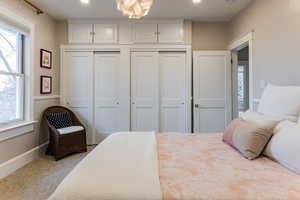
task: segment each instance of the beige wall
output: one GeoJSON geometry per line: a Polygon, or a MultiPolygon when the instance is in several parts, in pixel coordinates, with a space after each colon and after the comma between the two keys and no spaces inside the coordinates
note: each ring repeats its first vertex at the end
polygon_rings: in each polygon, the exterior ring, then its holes
{"type": "Polygon", "coordinates": [[[262,88],[260,88],[260,81],[263,80],[274,84],[287,85],[300,85],[300,62],[299,58],[300,32],[300,0],[254,0],[250,5],[231,21],[229,29],[229,37],[230,41],[238,38],[248,33],[253,30],[255,30],[253,46],[253,60],[254,82],[254,92],[255,98],[261,98],[262,88]]]}
{"type": "Polygon", "coordinates": [[[227,48],[228,42],[228,23],[225,22],[215,23],[193,22],[192,29],[192,46],[193,50],[224,50],[227,48]]]}
{"type": "Polygon", "coordinates": [[[68,44],[68,28],[67,21],[57,21],[57,28],[56,26],[57,34],[57,42],[59,45],[68,44]]]}
{"type": "MultiPolygon", "coordinates": [[[[0,0],[0,6],[4,6],[14,11],[30,21],[32,21],[36,26],[35,38],[33,38],[35,42],[35,46],[33,50],[35,60],[34,61],[34,75],[34,96],[40,96],[40,75],[49,75],[53,77],[53,95],[59,94],[59,60],[57,56],[59,52],[58,45],[56,41],[56,21],[47,15],[46,14],[37,16],[33,10],[23,3],[23,1],[17,0],[0,0]],[[43,48],[49,50],[53,52],[53,69],[49,70],[40,68],[40,49],[43,48]]],[[[40,131],[39,124],[37,124],[34,132],[24,135],[8,140],[0,142],[0,164],[35,147],[47,141],[47,134],[44,130],[40,131]]],[[[50,100],[35,100],[34,105],[34,119],[39,120],[42,111],[48,106],[58,104],[58,99],[50,100]]]]}

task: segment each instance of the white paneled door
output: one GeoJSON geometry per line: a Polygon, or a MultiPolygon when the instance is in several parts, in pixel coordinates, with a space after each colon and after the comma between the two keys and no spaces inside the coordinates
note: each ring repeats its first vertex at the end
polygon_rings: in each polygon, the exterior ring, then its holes
{"type": "Polygon", "coordinates": [[[120,52],[110,53],[100,52],[95,54],[94,59],[94,77],[95,87],[94,85],[95,93],[95,106],[94,110],[95,122],[95,137],[96,143],[100,142],[107,136],[112,133],[128,130],[127,125],[127,120],[130,116],[126,108],[130,106],[125,104],[128,102],[123,102],[121,97],[123,92],[120,87],[120,84],[124,83],[122,77],[122,72],[120,62],[120,52]]]}
{"type": "Polygon", "coordinates": [[[159,70],[160,78],[159,82],[160,92],[160,132],[175,132],[186,133],[186,104],[185,100],[186,92],[186,83],[185,79],[186,75],[186,53],[159,53],[159,70]]]}
{"type": "Polygon", "coordinates": [[[65,52],[64,61],[64,83],[63,87],[64,99],[64,103],[73,111],[74,111],[79,118],[81,122],[83,122],[87,130],[87,139],[89,144],[92,144],[93,140],[92,132],[92,128],[91,128],[93,124],[92,119],[92,81],[91,83],[92,78],[93,56],[93,52],[65,52]]]}
{"type": "Polygon", "coordinates": [[[159,131],[159,89],[158,85],[159,81],[159,75],[158,52],[132,52],[131,59],[131,131],[159,131]]]}
{"type": "Polygon", "coordinates": [[[227,123],[231,118],[231,76],[230,53],[226,51],[196,51],[194,54],[193,75],[194,99],[194,133],[214,133],[223,132],[227,123]]]}

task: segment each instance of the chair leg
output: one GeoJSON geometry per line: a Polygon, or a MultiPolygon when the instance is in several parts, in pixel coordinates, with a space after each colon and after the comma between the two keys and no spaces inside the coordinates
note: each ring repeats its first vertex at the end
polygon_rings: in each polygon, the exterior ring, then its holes
{"type": "Polygon", "coordinates": [[[50,145],[48,145],[47,149],[45,154],[48,155],[52,155],[50,145]]]}
{"type": "Polygon", "coordinates": [[[57,157],[55,157],[55,161],[57,162],[63,158],[57,157]]]}

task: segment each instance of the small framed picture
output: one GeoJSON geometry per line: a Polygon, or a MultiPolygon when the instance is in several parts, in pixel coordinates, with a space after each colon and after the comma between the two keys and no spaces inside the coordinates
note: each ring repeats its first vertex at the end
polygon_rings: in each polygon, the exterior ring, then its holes
{"type": "Polygon", "coordinates": [[[51,94],[52,92],[52,77],[48,76],[41,76],[41,80],[40,91],[41,94],[51,94]]]}
{"type": "Polygon", "coordinates": [[[40,59],[40,65],[42,68],[46,68],[51,69],[52,67],[52,52],[44,49],[41,49],[40,52],[41,61],[40,59]]]}

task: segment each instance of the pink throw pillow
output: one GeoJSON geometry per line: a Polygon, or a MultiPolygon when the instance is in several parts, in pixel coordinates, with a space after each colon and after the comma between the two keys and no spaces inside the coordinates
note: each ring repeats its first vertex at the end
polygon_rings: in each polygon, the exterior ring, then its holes
{"type": "Polygon", "coordinates": [[[233,134],[235,131],[238,125],[245,123],[246,123],[246,121],[240,118],[236,118],[238,119],[233,120],[227,127],[223,135],[223,141],[233,147],[234,147],[233,140],[233,134]]]}

